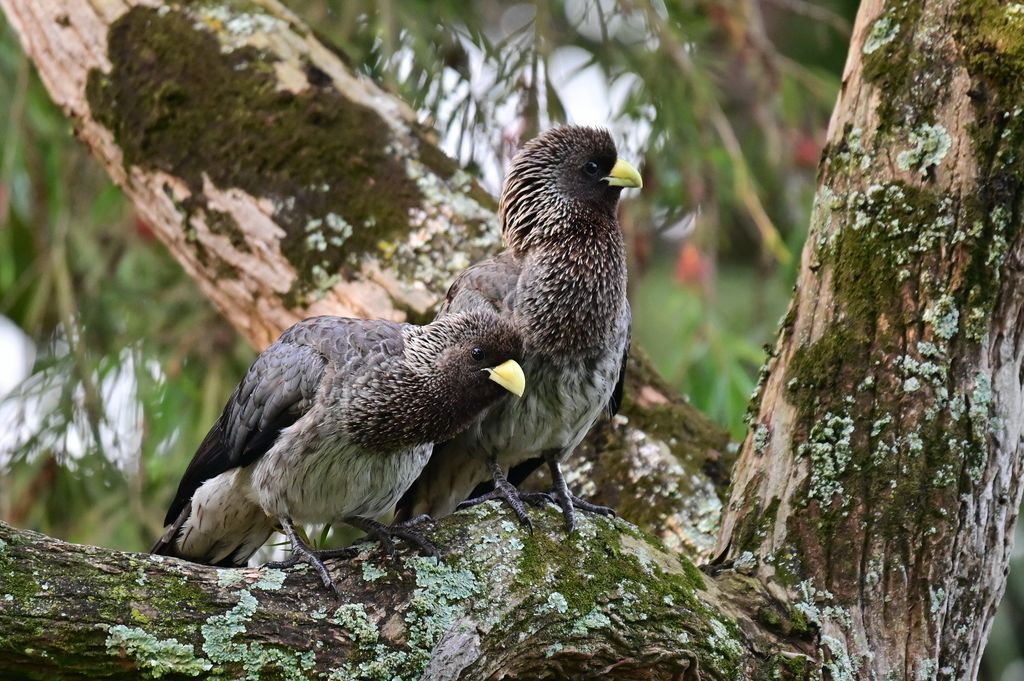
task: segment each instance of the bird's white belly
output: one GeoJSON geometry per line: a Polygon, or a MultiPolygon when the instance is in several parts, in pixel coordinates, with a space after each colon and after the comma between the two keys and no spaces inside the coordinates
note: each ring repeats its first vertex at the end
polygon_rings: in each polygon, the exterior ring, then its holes
{"type": "Polygon", "coordinates": [[[421,445],[400,452],[387,454],[366,451],[346,438],[313,438],[313,447],[305,448],[296,445],[296,440],[309,442],[308,435],[302,436],[294,429],[303,425],[302,420],[282,433],[271,450],[254,465],[252,487],[258,503],[270,515],[277,517],[285,516],[298,523],[340,522],[353,515],[374,519],[387,512],[412,483],[426,464],[432,449],[432,445],[421,445]]]}
{"type": "Polygon", "coordinates": [[[486,453],[498,453],[502,466],[514,465],[528,456],[550,449],[560,450],[563,457],[569,454],[585,436],[607,405],[612,393],[619,370],[619,361],[608,361],[588,370],[581,366],[558,367],[533,365],[527,369],[527,393],[520,399],[505,399],[488,414],[480,426],[479,441],[486,453]]]}

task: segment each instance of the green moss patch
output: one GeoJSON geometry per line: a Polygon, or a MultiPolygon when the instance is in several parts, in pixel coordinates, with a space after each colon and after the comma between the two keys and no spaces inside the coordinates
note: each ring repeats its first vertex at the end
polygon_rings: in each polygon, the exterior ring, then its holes
{"type": "MultiPolygon", "coordinates": [[[[928,189],[895,181],[845,191],[828,190],[830,218],[818,234],[817,258],[826,269],[839,308],[836,321],[815,341],[796,348],[785,375],[786,398],[798,411],[792,440],[794,455],[806,460],[810,472],[798,500],[812,510],[790,518],[789,535],[795,539],[791,558],[784,567],[819,574],[858,555],[863,531],[890,536],[905,535],[908,524],[922,534],[942,526],[941,520],[929,516],[922,501],[934,489],[944,494],[962,462],[963,448],[954,448],[938,434],[955,426],[955,420],[944,410],[955,387],[947,348],[963,339],[962,308],[968,294],[957,279],[936,281],[929,277],[948,268],[948,248],[970,237],[962,228],[962,215],[949,197],[928,189]],[[907,349],[905,338],[923,333],[933,340],[907,349]],[[825,547],[807,553],[806,546],[825,547]],[[811,554],[820,564],[808,564],[811,554]]],[[[907,168],[919,172],[933,167],[941,148],[922,143],[907,168]]],[[[843,174],[826,178],[837,186],[853,184],[864,168],[843,165],[830,170],[843,174]]]]}
{"type": "Polygon", "coordinates": [[[869,338],[859,330],[855,330],[848,324],[837,324],[814,343],[798,347],[791,360],[786,372],[787,400],[797,408],[803,418],[813,417],[818,409],[819,402],[824,400],[830,403],[835,395],[847,393],[861,371],[860,362],[869,348],[869,338]]]}
{"type": "Polygon", "coordinates": [[[1020,75],[1024,70],[1024,5],[1017,3],[1002,3],[995,0],[972,0],[959,5],[957,39],[964,47],[964,61],[972,78],[971,96],[975,117],[970,133],[979,172],[977,182],[979,191],[966,198],[965,209],[971,260],[965,277],[964,326],[970,338],[980,340],[986,330],[999,288],[1002,267],[1010,245],[1016,240],[1021,228],[1022,198],[1024,194],[1024,100],[1024,90],[1020,86],[1020,75]]]}
{"type": "MultiPolygon", "coordinates": [[[[196,195],[201,193],[204,173],[218,188],[237,188],[275,202],[274,220],[286,230],[281,249],[299,273],[288,304],[302,303],[332,275],[357,264],[359,255],[407,230],[409,210],[421,199],[416,184],[407,177],[403,160],[389,147],[390,133],[385,122],[373,111],[350,101],[329,86],[310,86],[298,93],[278,89],[273,54],[248,46],[225,50],[210,27],[194,19],[187,11],[163,8],[134,7],[111,26],[108,39],[109,73],[94,70],[89,73],[87,95],[94,117],[112,131],[123,152],[125,165],[167,172],[185,180],[196,195]]],[[[237,241],[239,236],[230,223],[215,220],[211,228],[237,241]]]]}
{"type": "Polygon", "coordinates": [[[958,20],[962,27],[957,36],[968,47],[964,52],[966,64],[973,75],[980,76],[1006,86],[1019,89],[1019,78],[1024,69],[1024,5],[1018,2],[1000,2],[996,0],[971,0],[958,4],[958,20]]]}

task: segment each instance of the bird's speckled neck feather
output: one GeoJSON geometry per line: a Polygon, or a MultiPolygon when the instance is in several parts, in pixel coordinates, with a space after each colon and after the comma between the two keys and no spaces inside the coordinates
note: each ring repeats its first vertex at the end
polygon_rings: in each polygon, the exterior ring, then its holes
{"type": "Polygon", "coordinates": [[[609,339],[614,333],[625,304],[626,278],[625,252],[621,234],[616,230],[597,229],[589,236],[574,230],[574,237],[558,248],[535,248],[524,257],[525,266],[519,282],[514,313],[515,325],[521,330],[528,354],[544,356],[554,361],[562,359],[580,360],[594,357],[606,351],[609,339]]]}
{"type": "Polygon", "coordinates": [[[455,366],[468,359],[469,347],[476,343],[484,343],[499,351],[500,361],[520,356],[521,342],[514,336],[511,327],[501,323],[493,313],[477,312],[450,316],[425,326],[404,325],[402,329],[403,353],[367,373],[364,385],[351,387],[347,418],[353,438],[365,448],[383,452],[399,450],[415,444],[444,440],[456,434],[485,406],[505,394],[501,387],[477,375],[476,371],[462,372],[455,366]],[[465,357],[449,355],[462,351],[465,357]]]}

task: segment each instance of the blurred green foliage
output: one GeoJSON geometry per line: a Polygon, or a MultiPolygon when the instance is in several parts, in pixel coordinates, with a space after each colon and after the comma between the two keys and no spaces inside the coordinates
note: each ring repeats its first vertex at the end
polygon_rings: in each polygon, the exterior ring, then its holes
{"type": "Polygon", "coordinates": [[[663,376],[716,422],[728,426],[737,442],[742,439],[746,427],[742,420],[754,386],[754,380],[766,355],[761,344],[770,342],[774,337],[780,315],[788,303],[791,291],[781,276],[763,279],[748,267],[732,263],[720,271],[713,296],[681,285],[674,280],[668,261],[655,264],[636,285],[633,297],[635,338],[648,353],[663,376]]]}
{"type": "MultiPolygon", "coordinates": [[[[636,342],[646,348],[664,375],[698,406],[741,438],[743,417],[759,366],[789,299],[813,195],[815,166],[844,60],[856,3],[851,0],[768,0],[758,3],[735,0],[570,0],[532,5],[482,0],[293,0],[290,8],[345,51],[353,67],[410,101],[463,165],[497,184],[512,144],[579,111],[580,83],[603,82],[610,126],[629,157],[640,156],[647,187],[624,207],[623,222],[630,244],[636,342]],[[680,228],[699,210],[692,233],[680,228]]],[[[71,124],[50,101],[7,25],[0,19],[0,150],[0,312],[22,328],[38,349],[31,376],[0,403],[6,439],[0,438],[0,518],[74,541],[143,550],[156,535],[180,474],[254,353],[230,329],[72,134],[71,124]]],[[[1018,644],[1008,623],[1021,618],[1019,609],[1001,612],[984,672],[989,679],[1020,668],[1018,644]]],[[[1009,601],[1024,601],[1024,585],[1012,573],[1009,601]]]]}

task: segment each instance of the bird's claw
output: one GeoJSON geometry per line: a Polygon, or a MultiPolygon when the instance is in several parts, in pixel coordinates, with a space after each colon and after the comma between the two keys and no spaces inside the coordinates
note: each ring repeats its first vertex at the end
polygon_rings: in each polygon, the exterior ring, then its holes
{"type": "Polygon", "coordinates": [[[606,517],[616,517],[617,514],[613,508],[593,503],[574,495],[570,494],[570,498],[574,507],[577,509],[600,515],[606,517]]]}
{"type": "Polygon", "coordinates": [[[326,588],[334,594],[336,598],[340,598],[340,594],[323,561],[324,558],[338,557],[343,550],[335,551],[315,551],[303,546],[293,546],[292,556],[282,561],[267,562],[264,567],[271,568],[290,568],[301,562],[308,564],[317,572],[326,588]]]}
{"type": "Polygon", "coordinates": [[[394,556],[396,552],[396,548],[390,534],[379,532],[375,532],[367,536],[371,541],[376,540],[380,545],[383,551],[389,558],[394,556]]]}
{"type": "Polygon", "coordinates": [[[477,497],[464,501],[457,506],[457,510],[469,508],[491,500],[497,500],[503,502],[510,507],[517,517],[521,525],[525,526],[532,534],[533,527],[529,515],[524,505],[524,501],[533,505],[538,505],[533,493],[522,494],[510,483],[505,478],[494,480],[495,486],[493,490],[477,497]]]}
{"type": "Polygon", "coordinates": [[[428,514],[420,514],[418,515],[403,521],[392,523],[391,528],[415,528],[421,525],[434,523],[434,519],[428,514]]]}
{"type": "Polygon", "coordinates": [[[556,450],[549,450],[544,453],[544,457],[549,466],[552,482],[552,486],[546,493],[553,502],[561,508],[567,531],[567,535],[571,535],[575,528],[575,508],[604,516],[615,516],[614,509],[592,503],[574,495],[570,492],[560,468],[560,453],[556,450]]]}
{"type": "Polygon", "coordinates": [[[290,518],[282,517],[280,521],[282,530],[290,540],[292,551],[292,555],[286,560],[265,563],[265,567],[272,568],[290,568],[301,562],[309,564],[317,573],[328,590],[334,593],[336,598],[340,598],[340,594],[323,561],[325,559],[354,556],[355,552],[350,549],[343,549],[316,551],[309,547],[298,534],[290,518]]]}
{"type": "Polygon", "coordinates": [[[261,566],[268,569],[287,569],[293,567],[300,562],[300,559],[294,554],[286,560],[276,561],[270,561],[261,566]]]}
{"type": "Polygon", "coordinates": [[[369,538],[378,540],[381,544],[384,551],[390,556],[395,553],[394,537],[406,540],[427,555],[440,558],[440,553],[437,547],[415,528],[433,519],[424,514],[402,522],[387,525],[364,518],[351,518],[347,520],[348,523],[366,532],[369,538]]]}
{"type": "Polygon", "coordinates": [[[343,558],[348,559],[353,558],[359,553],[356,549],[349,547],[344,548],[319,550],[314,552],[321,560],[343,558]]]}
{"type": "Polygon", "coordinates": [[[440,552],[436,546],[420,532],[402,524],[390,526],[389,530],[393,536],[403,539],[412,544],[423,554],[440,559],[440,552]]]}
{"type": "Polygon", "coordinates": [[[566,488],[556,486],[542,494],[552,503],[561,508],[566,528],[567,535],[571,535],[575,528],[575,510],[577,509],[607,517],[612,517],[616,515],[614,509],[587,501],[570,493],[566,488]]]}
{"type": "Polygon", "coordinates": [[[540,507],[547,503],[554,503],[554,500],[550,494],[546,492],[536,492],[524,493],[520,492],[519,497],[521,500],[534,507],[540,507]]]}

